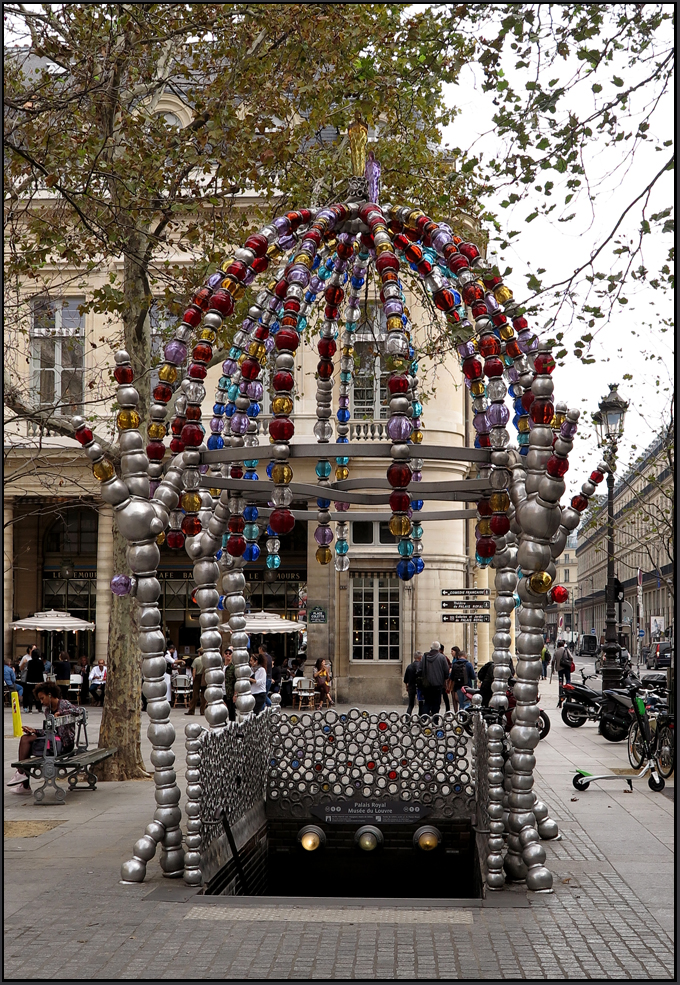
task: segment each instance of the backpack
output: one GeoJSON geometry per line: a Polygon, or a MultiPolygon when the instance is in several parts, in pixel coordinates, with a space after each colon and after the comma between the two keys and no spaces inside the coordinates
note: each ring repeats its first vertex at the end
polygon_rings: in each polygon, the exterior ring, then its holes
{"type": "Polygon", "coordinates": [[[454,660],[452,664],[450,676],[456,690],[459,689],[467,684],[467,669],[464,662],[459,660],[454,660]]]}
{"type": "Polygon", "coordinates": [[[559,668],[565,671],[571,671],[572,662],[571,657],[567,649],[563,648],[562,656],[560,657],[559,668]]]}

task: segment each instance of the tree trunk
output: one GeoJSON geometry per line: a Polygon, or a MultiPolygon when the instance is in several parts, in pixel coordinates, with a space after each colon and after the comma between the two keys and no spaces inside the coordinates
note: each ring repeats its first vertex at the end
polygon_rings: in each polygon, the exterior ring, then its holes
{"type": "MultiPolygon", "coordinates": [[[[121,598],[113,596],[109,628],[106,694],[99,737],[99,748],[116,747],[118,751],[113,757],[98,765],[97,774],[100,780],[116,781],[149,778],[150,774],[145,769],[141,754],[141,662],[136,645],[137,635],[133,617],[133,600],[126,596],[121,598]]],[[[127,571],[126,542],[116,528],[114,518],[113,541],[114,570],[121,573],[127,571]]]]}

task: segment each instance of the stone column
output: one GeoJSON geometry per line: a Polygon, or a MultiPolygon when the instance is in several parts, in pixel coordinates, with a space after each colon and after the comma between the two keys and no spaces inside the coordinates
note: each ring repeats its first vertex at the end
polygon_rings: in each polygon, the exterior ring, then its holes
{"type": "Polygon", "coordinates": [[[13,560],[13,500],[5,500],[3,514],[4,527],[3,546],[3,563],[4,579],[3,583],[4,599],[4,605],[3,609],[4,619],[3,656],[13,654],[13,630],[8,627],[13,618],[14,575],[13,560]]]}
{"type": "MultiPolygon", "coordinates": [[[[478,623],[477,628],[478,650],[478,658],[477,662],[480,667],[491,659],[490,640],[490,623],[478,623]]],[[[488,567],[474,569],[475,588],[484,590],[489,588],[489,580],[488,567]]],[[[479,610],[486,612],[492,610],[479,610]]],[[[484,596],[485,599],[491,596],[484,596]]]]}
{"type": "Polygon", "coordinates": [[[111,598],[110,581],[114,574],[113,565],[113,515],[112,506],[103,503],[99,508],[98,525],[96,601],[95,658],[107,660],[109,625],[111,607],[111,598]]]}

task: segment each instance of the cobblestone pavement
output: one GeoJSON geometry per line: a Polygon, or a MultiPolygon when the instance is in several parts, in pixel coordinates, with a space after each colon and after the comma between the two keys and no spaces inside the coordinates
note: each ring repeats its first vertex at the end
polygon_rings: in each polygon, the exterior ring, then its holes
{"type": "MultiPolygon", "coordinates": [[[[532,895],[515,886],[481,901],[288,899],[200,897],[177,881],[162,879],[157,861],[151,862],[146,884],[120,886],[118,869],[153,812],[151,783],[101,784],[97,791],[70,792],[64,806],[35,806],[31,798],[5,796],[5,821],[10,823],[5,842],[5,980],[144,979],[175,980],[459,980],[674,980],[673,800],[639,784],[627,795],[624,781],[592,786],[587,792],[575,792],[570,782],[575,765],[591,770],[627,766],[625,744],[607,744],[590,724],[576,731],[563,726],[556,711],[556,685],[542,685],[543,703],[554,725],[538,750],[537,788],[560,826],[563,840],[545,844],[555,883],[555,893],[532,895]]],[[[415,869],[403,872],[406,891],[427,895],[415,869]]],[[[16,742],[5,740],[5,781],[9,776],[16,742]]],[[[179,710],[172,715],[179,735],[185,720],[179,710]]],[[[4,713],[5,737],[11,732],[11,718],[4,713]]],[[[95,709],[90,717],[95,735],[99,716],[95,709]]],[[[183,784],[183,752],[177,769],[183,784]]],[[[299,892],[311,889],[307,875],[299,892]]]]}

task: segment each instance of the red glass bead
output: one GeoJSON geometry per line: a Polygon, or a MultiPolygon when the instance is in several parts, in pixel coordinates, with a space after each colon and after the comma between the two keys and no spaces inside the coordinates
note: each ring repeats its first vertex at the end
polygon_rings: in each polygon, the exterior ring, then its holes
{"type": "Polygon", "coordinates": [[[76,440],[83,446],[89,443],[93,440],[93,433],[91,429],[86,426],[82,426],[76,431],[75,436],[76,440]]]}
{"type": "Polygon", "coordinates": [[[461,242],[458,248],[460,253],[464,256],[471,262],[479,257],[480,255],[478,248],[474,244],[467,242],[461,242]]]}
{"type": "Polygon", "coordinates": [[[562,604],[569,600],[569,592],[564,586],[558,585],[552,588],[551,593],[551,601],[557,603],[562,604]]]}
{"type": "Polygon", "coordinates": [[[318,347],[319,355],[325,358],[331,358],[336,353],[337,349],[336,343],[333,339],[323,338],[319,342],[318,347]]]}
{"type": "Polygon", "coordinates": [[[241,371],[243,379],[250,381],[255,380],[258,378],[260,370],[260,365],[257,359],[248,358],[241,364],[241,371]]]}
{"type": "Polygon", "coordinates": [[[435,293],[433,297],[434,302],[437,308],[442,311],[447,311],[455,306],[455,299],[453,294],[450,290],[443,288],[435,293]]]}
{"type": "Polygon", "coordinates": [[[406,228],[403,233],[408,237],[409,241],[413,242],[417,242],[420,238],[418,232],[414,230],[406,228]]]}
{"type": "Polygon", "coordinates": [[[565,475],[569,468],[569,463],[567,459],[555,456],[551,456],[547,463],[546,468],[547,473],[553,477],[560,478],[565,475]]]}
{"type": "Polygon", "coordinates": [[[386,722],[382,721],[383,722],[379,722],[378,726],[379,730],[383,732],[387,730],[388,726],[386,722]]]}
{"type": "Polygon", "coordinates": [[[293,389],[294,381],[292,374],[285,371],[279,371],[275,373],[272,382],[274,391],[289,391],[293,389]]]}
{"type": "Polygon", "coordinates": [[[311,227],[304,235],[304,240],[307,241],[308,240],[314,243],[317,247],[320,245],[322,238],[321,231],[317,228],[311,227]]]}
{"type": "Polygon", "coordinates": [[[200,310],[192,306],[185,311],[182,320],[185,323],[193,327],[197,326],[201,320],[202,314],[200,310]]]}
{"type": "Polygon", "coordinates": [[[450,270],[455,273],[459,272],[460,270],[469,268],[469,261],[463,256],[459,252],[455,244],[449,243],[444,248],[443,253],[450,270]]]}
{"type": "Polygon", "coordinates": [[[486,358],[499,355],[501,350],[500,341],[493,335],[488,335],[480,339],[478,346],[479,354],[486,359],[486,358]]]}
{"type": "Polygon", "coordinates": [[[480,557],[485,558],[489,558],[494,556],[496,552],[496,544],[492,537],[481,537],[476,543],[476,550],[480,557]]]}
{"type": "Polygon", "coordinates": [[[382,284],[385,285],[389,283],[394,283],[398,282],[398,274],[393,270],[387,270],[382,272],[381,276],[382,284]]]}
{"type": "Polygon", "coordinates": [[[192,299],[192,304],[203,311],[207,311],[210,306],[210,302],[212,295],[212,290],[204,286],[195,293],[192,299]]]}
{"type": "Polygon", "coordinates": [[[479,379],[482,375],[482,364],[481,360],[475,357],[470,357],[465,359],[462,367],[464,375],[468,380],[473,381],[479,379]]]}
{"type": "Polygon", "coordinates": [[[264,272],[268,268],[269,264],[269,259],[265,256],[263,257],[258,257],[253,260],[251,267],[257,274],[264,272]]]}
{"type": "Polygon", "coordinates": [[[550,353],[539,353],[534,360],[534,369],[537,374],[551,374],[556,366],[555,361],[550,353]]]}
{"type": "Polygon", "coordinates": [[[479,300],[474,302],[471,306],[471,310],[474,318],[476,319],[482,316],[488,315],[488,308],[485,300],[479,300]]]}
{"type": "Polygon", "coordinates": [[[396,780],[398,775],[396,771],[392,770],[388,772],[388,778],[391,780],[396,780]]]}
{"type": "Polygon", "coordinates": [[[150,461],[161,461],[165,455],[165,444],[161,441],[151,441],[146,447],[146,454],[150,461]]]}
{"type": "Polygon", "coordinates": [[[171,549],[177,550],[182,548],[184,545],[185,537],[181,532],[172,530],[168,532],[166,539],[167,546],[171,549]]]}
{"type": "Polygon", "coordinates": [[[483,499],[477,503],[477,511],[480,517],[488,517],[492,516],[493,511],[489,501],[483,499]]]}
{"type": "Polygon", "coordinates": [[[550,424],[554,416],[554,405],[550,400],[543,398],[536,398],[530,406],[529,415],[534,423],[539,424],[550,424]]]}
{"type": "Polygon", "coordinates": [[[182,430],[181,436],[181,440],[186,447],[197,447],[202,443],[204,435],[203,427],[195,423],[185,424],[182,430]]]}
{"type": "Polygon", "coordinates": [[[327,320],[336,321],[339,317],[339,307],[331,305],[326,305],[324,311],[324,315],[327,320]]]}
{"type": "Polygon", "coordinates": [[[508,532],[510,528],[510,522],[505,514],[499,513],[492,516],[490,521],[490,525],[492,533],[497,536],[502,536],[508,532]]]}
{"type": "Polygon", "coordinates": [[[383,271],[389,270],[398,271],[399,269],[399,262],[395,255],[389,252],[385,252],[376,258],[376,268],[381,275],[383,271]]]}
{"type": "Polygon", "coordinates": [[[524,329],[528,328],[528,322],[524,316],[520,316],[513,319],[513,326],[516,331],[520,331],[524,329]]]}
{"type": "Polygon", "coordinates": [[[269,525],[276,534],[283,535],[290,533],[293,529],[295,524],[295,520],[290,511],[286,509],[276,509],[271,514],[269,520],[269,525]]]}
{"type": "Polygon", "coordinates": [[[395,375],[389,379],[387,384],[390,394],[406,394],[409,389],[409,382],[407,377],[403,375],[395,375]]]}
{"type": "Polygon", "coordinates": [[[515,339],[510,339],[506,344],[506,352],[510,357],[514,359],[518,359],[522,354],[521,349],[517,340],[515,339]]]}
{"type": "Polygon", "coordinates": [[[269,335],[269,327],[262,325],[258,325],[258,327],[254,330],[253,334],[253,338],[259,341],[263,341],[267,339],[269,335]]]}
{"type": "Polygon", "coordinates": [[[275,296],[281,299],[285,298],[288,288],[288,283],[285,277],[278,281],[274,289],[275,296]]]}
{"type": "Polygon", "coordinates": [[[285,417],[272,419],[269,425],[269,433],[275,441],[288,441],[294,435],[294,426],[292,421],[285,417]]]}
{"type": "Polygon", "coordinates": [[[173,391],[169,385],[162,383],[155,387],[152,394],[154,401],[165,404],[171,399],[173,391]]]}
{"type": "Polygon", "coordinates": [[[201,531],[202,527],[200,519],[196,516],[185,516],[182,521],[181,530],[187,536],[197,536],[201,531]]]}
{"type": "Polygon", "coordinates": [[[376,211],[376,207],[374,203],[367,203],[362,205],[358,213],[363,222],[366,223],[368,218],[369,213],[376,211]]]}
{"type": "Polygon", "coordinates": [[[300,301],[296,298],[287,298],[284,304],[284,311],[297,313],[300,309],[300,301]]]}
{"type": "Polygon", "coordinates": [[[422,259],[423,255],[421,247],[415,243],[410,243],[410,241],[404,250],[405,258],[411,263],[419,263],[422,259]]]}
{"type": "Polygon", "coordinates": [[[411,500],[411,495],[407,492],[395,491],[390,495],[389,502],[389,506],[394,513],[406,513],[410,506],[411,500]]]}
{"type": "Polygon", "coordinates": [[[433,268],[431,262],[427,259],[423,258],[417,265],[417,270],[419,274],[423,277],[428,276],[431,272],[433,268]]]}
{"type": "Polygon", "coordinates": [[[185,446],[180,437],[175,436],[170,443],[170,449],[173,454],[178,454],[183,451],[185,446]]]}
{"type": "Polygon", "coordinates": [[[244,470],[238,465],[234,466],[231,466],[230,471],[230,477],[235,479],[239,479],[243,478],[244,470]]]}
{"type": "Polygon", "coordinates": [[[483,287],[475,282],[473,282],[466,285],[462,290],[462,295],[464,300],[467,304],[471,304],[476,300],[480,300],[484,298],[484,291],[483,287]]]}
{"type": "Polygon", "coordinates": [[[583,512],[587,508],[588,504],[588,500],[585,496],[581,495],[577,495],[572,498],[571,503],[571,507],[575,510],[579,512],[583,512]]]}
{"type": "MultiPolygon", "coordinates": [[[[308,224],[311,220],[312,216],[312,212],[307,208],[300,210],[301,223],[308,224]]],[[[347,211],[345,207],[341,205],[335,207],[337,211],[339,218],[345,218],[347,214],[347,211]]]]}
{"type": "Polygon", "coordinates": [[[338,243],[337,248],[337,254],[341,259],[346,260],[350,258],[353,254],[353,246],[349,243],[338,243]]]}
{"type": "Polygon", "coordinates": [[[323,359],[319,361],[317,368],[317,372],[320,379],[327,380],[331,378],[333,374],[333,363],[329,360],[323,359]]]}
{"type": "Polygon", "coordinates": [[[291,330],[296,330],[298,322],[298,315],[291,313],[286,313],[281,319],[281,326],[287,328],[291,330]]]}
{"type": "Polygon", "coordinates": [[[267,239],[264,235],[258,234],[253,234],[244,242],[244,247],[252,251],[256,257],[262,257],[266,254],[269,244],[267,239]]]}
{"type": "Polygon", "coordinates": [[[604,473],[598,470],[594,470],[590,475],[590,479],[593,483],[598,484],[604,480],[604,473]]]}
{"type": "Polygon", "coordinates": [[[487,377],[494,378],[502,376],[505,368],[504,363],[500,358],[494,357],[485,360],[484,367],[484,371],[487,377]]]}
{"type": "Polygon", "coordinates": [[[201,363],[191,363],[188,369],[188,376],[193,379],[204,380],[207,375],[207,367],[201,363]]]}
{"type": "Polygon", "coordinates": [[[371,760],[369,760],[366,765],[369,770],[374,770],[376,766],[375,762],[371,760]]]}
{"type": "Polygon", "coordinates": [[[201,342],[196,345],[192,351],[192,356],[195,360],[206,363],[209,362],[212,357],[212,347],[209,343],[201,342]]]}
{"type": "Polygon", "coordinates": [[[247,265],[241,261],[233,261],[227,268],[226,275],[236,280],[241,281],[247,273],[247,265]]]}
{"type": "Polygon", "coordinates": [[[171,426],[171,430],[173,435],[180,435],[185,423],[185,417],[178,417],[173,420],[171,426]]]}
{"type": "Polygon", "coordinates": [[[487,289],[492,290],[500,284],[502,284],[502,278],[499,276],[494,276],[489,279],[484,279],[484,284],[487,289]]]}
{"type": "Polygon", "coordinates": [[[496,312],[492,317],[492,322],[495,328],[499,328],[507,323],[507,317],[501,312],[496,312]]]}
{"type": "Polygon", "coordinates": [[[134,377],[132,366],[122,366],[117,366],[113,373],[114,379],[120,384],[132,384],[134,377]]]}
{"type": "Polygon", "coordinates": [[[237,535],[231,535],[227,541],[227,551],[230,556],[241,557],[244,553],[246,549],[247,543],[244,537],[237,535]]]}
{"type": "Polygon", "coordinates": [[[243,516],[237,514],[230,516],[228,523],[228,528],[229,532],[238,534],[243,533],[245,526],[245,520],[243,516]]]}
{"type": "Polygon", "coordinates": [[[527,411],[529,411],[531,406],[535,399],[535,396],[531,390],[527,390],[522,396],[521,401],[523,408],[527,411]]]}
{"type": "Polygon", "coordinates": [[[275,341],[277,349],[282,350],[294,351],[298,348],[300,340],[297,332],[287,329],[281,328],[275,336],[275,341]]]}
{"type": "Polygon", "coordinates": [[[286,217],[289,221],[292,230],[296,230],[301,223],[302,217],[300,213],[296,211],[291,211],[286,214],[286,217]]]}
{"type": "Polygon", "coordinates": [[[344,297],[344,292],[341,287],[332,285],[326,289],[324,295],[326,300],[329,305],[338,306],[344,297]]]}
{"type": "Polygon", "coordinates": [[[393,462],[389,467],[386,474],[388,482],[393,488],[405,488],[410,483],[412,476],[412,471],[409,465],[397,462],[393,462]]]}
{"type": "Polygon", "coordinates": [[[186,411],[186,419],[192,421],[200,421],[202,416],[201,407],[196,405],[188,405],[186,411]]]}
{"type": "Polygon", "coordinates": [[[234,300],[230,294],[223,290],[218,290],[212,295],[210,308],[216,310],[224,316],[228,316],[232,314],[234,309],[234,300]]]}
{"type": "Polygon", "coordinates": [[[361,233],[360,237],[362,245],[365,249],[370,250],[374,249],[375,244],[374,243],[373,236],[369,233],[361,233]]]}
{"type": "MultiPolygon", "coordinates": [[[[393,241],[395,248],[404,251],[408,248],[410,241],[403,233],[399,233],[394,237],[393,241]]],[[[394,225],[391,222],[390,226],[394,225]]]]}
{"type": "Polygon", "coordinates": [[[478,434],[477,439],[481,448],[487,448],[491,447],[489,434],[478,434]]]}

